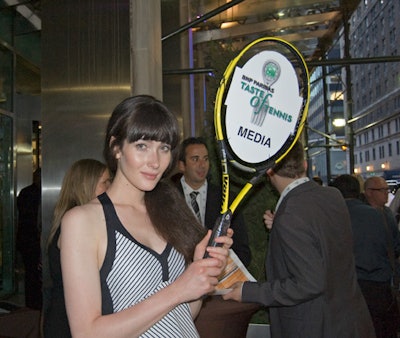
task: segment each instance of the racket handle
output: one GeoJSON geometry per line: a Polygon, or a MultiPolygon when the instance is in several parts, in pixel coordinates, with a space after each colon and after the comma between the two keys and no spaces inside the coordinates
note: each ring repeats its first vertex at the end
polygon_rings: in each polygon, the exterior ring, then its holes
{"type": "MultiPolygon", "coordinates": [[[[232,212],[229,210],[223,214],[218,217],[214,226],[208,245],[213,247],[222,246],[222,244],[220,243],[216,243],[215,240],[218,237],[227,235],[227,231],[231,224],[232,212]]],[[[209,257],[209,253],[207,251],[204,256],[204,258],[205,258],[209,257]]]]}

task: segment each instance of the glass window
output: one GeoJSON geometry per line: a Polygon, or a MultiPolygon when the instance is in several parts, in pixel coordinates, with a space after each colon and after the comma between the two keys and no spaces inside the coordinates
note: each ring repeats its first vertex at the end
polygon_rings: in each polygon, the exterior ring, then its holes
{"type": "Polygon", "coordinates": [[[6,8],[2,7],[5,5],[0,4],[1,8],[0,13],[0,25],[1,39],[8,43],[8,44],[13,45],[13,33],[12,29],[13,25],[13,16],[14,16],[12,8],[6,8]]]}
{"type": "Polygon", "coordinates": [[[0,109],[4,109],[6,111],[12,111],[13,93],[13,85],[12,81],[13,75],[12,73],[13,69],[13,56],[11,52],[7,50],[0,47],[0,109]]]}
{"type": "Polygon", "coordinates": [[[13,286],[14,246],[14,220],[13,185],[13,151],[12,147],[13,135],[13,121],[11,117],[4,114],[0,114],[0,196],[1,201],[0,206],[0,295],[10,294],[13,290],[13,286]]]}

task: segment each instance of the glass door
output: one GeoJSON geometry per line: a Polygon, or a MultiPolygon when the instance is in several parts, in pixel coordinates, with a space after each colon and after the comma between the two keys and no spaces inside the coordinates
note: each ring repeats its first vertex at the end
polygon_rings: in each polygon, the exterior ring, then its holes
{"type": "Polygon", "coordinates": [[[0,110],[0,296],[6,295],[12,293],[14,289],[14,276],[13,272],[14,260],[14,205],[13,164],[13,118],[0,110]]]}

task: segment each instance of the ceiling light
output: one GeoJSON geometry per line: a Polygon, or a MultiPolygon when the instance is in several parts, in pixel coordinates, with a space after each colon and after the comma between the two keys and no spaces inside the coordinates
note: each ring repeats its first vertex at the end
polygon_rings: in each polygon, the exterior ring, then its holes
{"type": "Polygon", "coordinates": [[[239,25],[239,22],[237,21],[229,21],[221,23],[220,28],[220,29],[224,29],[233,27],[234,26],[239,25]]]}

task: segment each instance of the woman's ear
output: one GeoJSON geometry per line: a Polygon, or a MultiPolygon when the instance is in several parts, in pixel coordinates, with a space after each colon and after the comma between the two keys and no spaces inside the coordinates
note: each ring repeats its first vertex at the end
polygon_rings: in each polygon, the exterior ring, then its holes
{"type": "Polygon", "coordinates": [[[116,139],[114,136],[111,136],[109,143],[109,147],[112,148],[112,151],[115,158],[118,159],[121,157],[121,153],[120,146],[114,143],[116,139]]]}

